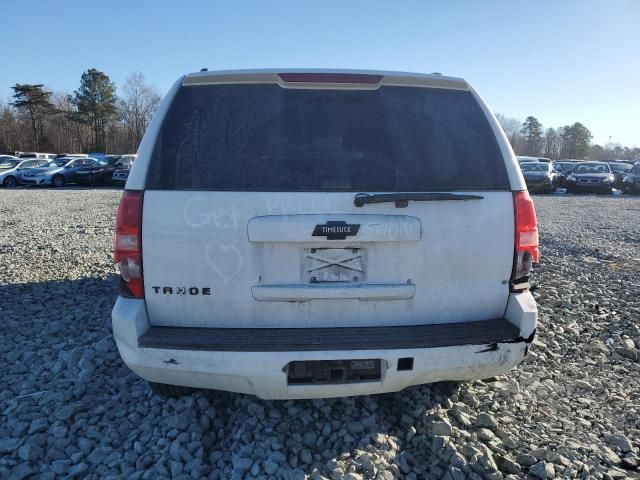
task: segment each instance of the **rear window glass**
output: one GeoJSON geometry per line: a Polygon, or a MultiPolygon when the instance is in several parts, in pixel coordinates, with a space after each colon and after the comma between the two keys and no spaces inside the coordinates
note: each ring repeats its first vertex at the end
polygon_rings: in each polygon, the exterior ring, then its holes
{"type": "Polygon", "coordinates": [[[229,191],[382,191],[509,190],[509,184],[505,166],[497,143],[488,121],[470,92],[440,89],[384,86],[376,90],[332,90],[288,89],[273,85],[213,85],[182,87],[170,107],[155,144],[146,188],[229,191]]]}

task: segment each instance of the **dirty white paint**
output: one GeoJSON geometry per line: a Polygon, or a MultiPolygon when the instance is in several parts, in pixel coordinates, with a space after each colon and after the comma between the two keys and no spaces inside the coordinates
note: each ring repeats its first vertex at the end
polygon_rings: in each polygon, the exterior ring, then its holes
{"type": "Polygon", "coordinates": [[[481,195],[484,199],[468,201],[412,202],[405,208],[396,208],[393,203],[370,204],[359,208],[354,205],[354,192],[322,193],[145,191],[143,218],[143,258],[146,302],[151,323],[155,325],[209,327],[317,327],[407,325],[472,321],[503,317],[507,303],[514,248],[512,192],[463,192],[481,195]],[[308,295],[309,280],[303,270],[305,249],[335,247],[361,249],[366,260],[365,271],[356,275],[364,290],[354,291],[352,285],[344,283],[339,294],[334,284],[329,297],[318,290],[315,300],[308,295]],[[314,228],[331,220],[360,224],[358,234],[339,241],[312,235],[314,228]],[[192,296],[158,293],[154,286],[211,288],[211,296],[192,296]],[[260,301],[272,295],[274,286],[287,285],[292,291],[279,301],[260,301]],[[403,290],[401,295],[383,293],[384,288],[375,285],[391,285],[393,290],[403,290]],[[367,289],[381,293],[378,299],[368,293],[360,294],[367,289]],[[370,301],[359,301],[366,296],[370,301]]]}
{"type": "MultiPolygon", "coordinates": [[[[504,373],[521,361],[525,353],[525,343],[499,343],[497,350],[484,351],[488,345],[471,345],[440,348],[361,351],[269,352],[214,352],[148,349],[137,348],[137,339],[149,328],[144,301],[119,298],[112,314],[114,336],[124,362],[136,373],[147,380],[156,382],[253,394],[266,399],[338,397],[399,391],[408,386],[446,380],[465,380],[487,378],[504,373]],[[383,359],[383,373],[380,381],[338,385],[288,386],[283,368],[290,361],[299,360],[371,359],[383,359]],[[414,357],[414,368],[410,371],[396,371],[397,358],[414,357]]],[[[510,317],[514,324],[525,324],[523,317],[535,319],[535,304],[523,300],[520,305],[534,310],[521,310],[522,318],[510,317]]],[[[526,296],[531,294],[519,294],[521,300],[526,296]]]]}

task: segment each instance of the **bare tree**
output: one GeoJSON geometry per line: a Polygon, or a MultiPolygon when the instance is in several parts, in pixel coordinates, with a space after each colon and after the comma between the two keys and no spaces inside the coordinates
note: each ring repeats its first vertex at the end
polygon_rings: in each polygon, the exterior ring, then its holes
{"type": "Polygon", "coordinates": [[[548,128],[545,132],[543,139],[544,151],[544,156],[551,159],[555,160],[559,158],[560,152],[562,148],[562,138],[560,129],[548,128]]]}
{"type": "Polygon", "coordinates": [[[119,102],[120,120],[126,127],[128,135],[127,141],[128,151],[135,151],[137,148],[152,117],[160,101],[160,95],[154,87],[146,83],[144,75],[138,72],[130,74],[122,88],[124,96],[119,102]]]}
{"type": "Polygon", "coordinates": [[[517,119],[507,117],[503,114],[497,113],[496,117],[509,141],[514,151],[518,153],[523,142],[521,132],[521,121],[517,119]]]}

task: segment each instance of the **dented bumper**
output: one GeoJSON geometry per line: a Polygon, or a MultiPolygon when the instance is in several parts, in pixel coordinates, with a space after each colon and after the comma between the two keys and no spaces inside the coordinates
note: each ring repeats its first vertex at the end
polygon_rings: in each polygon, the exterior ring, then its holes
{"type": "MultiPolygon", "coordinates": [[[[134,372],[149,381],[251,394],[267,399],[338,397],[400,391],[408,386],[447,380],[466,380],[486,378],[502,374],[516,365],[524,358],[535,333],[537,313],[533,299],[528,292],[510,295],[504,318],[510,325],[495,324],[500,331],[478,331],[477,341],[460,335],[463,331],[449,323],[452,332],[447,340],[446,325],[430,331],[422,330],[422,338],[413,338],[409,335],[399,341],[382,341],[389,333],[364,339],[359,345],[356,336],[343,335],[334,341],[315,334],[316,341],[306,341],[304,335],[281,342],[274,341],[233,342],[230,333],[218,332],[220,337],[190,334],[180,339],[180,329],[167,332],[158,331],[148,323],[144,301],[119,298],[112,315],[114,335],[123,360],[134,372]],[[314,385],[291,384],[288,380],[287,367],[290,363],[319,360],[363,360],[380,359],[379,379],[361,382],[314,385]],[[406,369],[407,358],[411,358],[411,369],[406,369]],[[506,339],[505,333],[514,333],[506,339]]],[[[307,329],[297,329],[299,334],[307,329]]]]}

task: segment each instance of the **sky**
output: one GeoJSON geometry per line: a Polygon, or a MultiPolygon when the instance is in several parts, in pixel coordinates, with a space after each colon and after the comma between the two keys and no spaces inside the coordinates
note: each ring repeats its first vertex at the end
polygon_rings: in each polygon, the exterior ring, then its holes
{"type": "Polygon", "coordinates": [[[640,0],[525,0],[356,1],[242,1],[183,1],[110,0],[106,3],[71,0],[0,0],[0,10],[0,101],[9,101],[14,83],[44,83],[50,90],[71,92],[78,88],[82,72],[92,67],[103,71],[120,87],[130,73],[140,71],[163,95],[181,74],[202,69],[277,68],[315,67],[395,70],[427,73],[436,72],[465,78],[480,92],[492,110],[521,120],[530,114],[538,118],[546,129],[580,121],[592,131],[595,143],[617,142],[627,146],[640,146],[640,0]]]}

